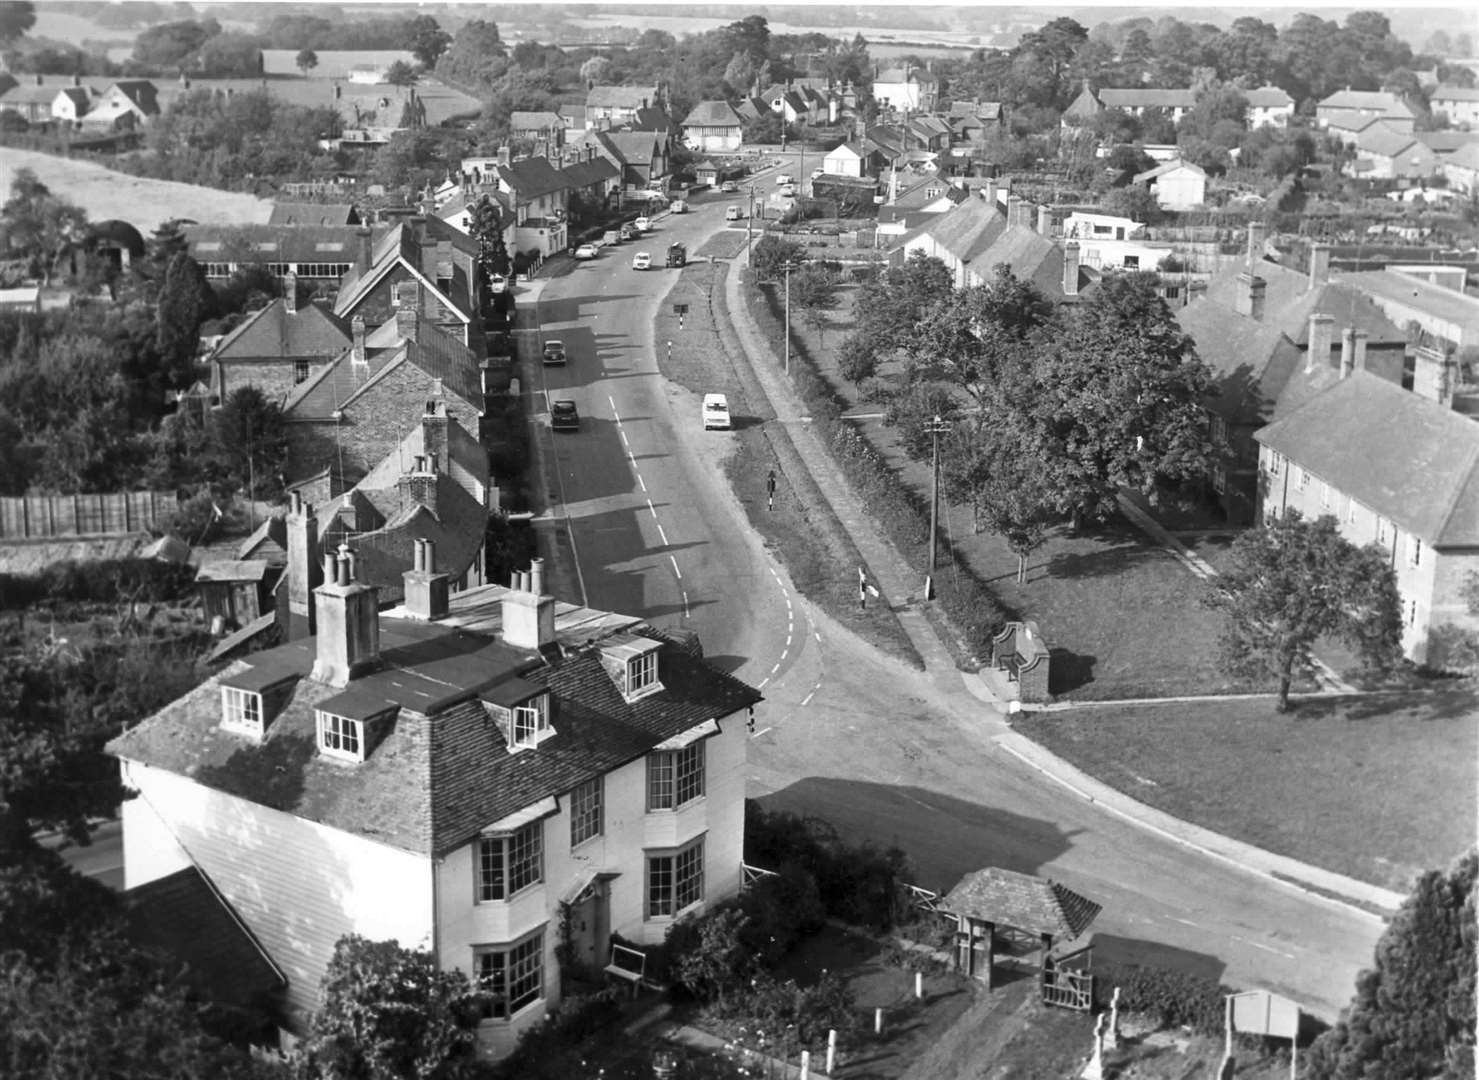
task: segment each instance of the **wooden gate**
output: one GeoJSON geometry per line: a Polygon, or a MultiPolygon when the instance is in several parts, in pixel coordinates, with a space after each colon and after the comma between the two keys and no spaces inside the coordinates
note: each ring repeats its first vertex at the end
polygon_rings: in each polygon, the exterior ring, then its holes
{"type": "Polygon", "coordinates": [[[1093,1011],[1093,975],[1089,972],[1057,967],[1043,973],[1041,981],[1041,998],[1045,1004],[1063,1007],[1085,1012],[1093,1011]]]}

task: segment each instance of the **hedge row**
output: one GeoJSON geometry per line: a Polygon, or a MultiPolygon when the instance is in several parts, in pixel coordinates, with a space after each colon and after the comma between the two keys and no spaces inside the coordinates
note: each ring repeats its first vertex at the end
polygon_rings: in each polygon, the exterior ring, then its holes
{"type": "Polygon", "coordinates": [[[1187,1026],[1203,1035],[1217,1037],[1223,1034],[1225,1022],[1225,995],[1233,992],[1213,979],[1158,967],[1135,965],[1112,965],[1094,968],[1094,993],[1096,1007],[1108,1009],[1116,986],[1121,992],[1119,1006],[1121,1011],[1154,1015],[1162,1028],[1187,1026]]]}
{"type": "Polygon", "coordinates": [[[21,608],[48,601],[79,601],[112,602],[133,598],[148,603],[176,601],[185,598],[193,589],[195,567],[143,558],[121,558],[89,561],[63,561],[51,564],[36,574],[18,574],[0,573],[0,609],[21,608]]]}
{"type": "MultiPolygon", "coordinates": [[[[793,338],[791,348],[791,381],[846,478],[871,515],[898,550],[919,569],[926,565],[929,534],[929,507],[927,501],[915,491],[853,425],[840,419],[847,405],[818,368],[804,341],[793,338]]],[[[937,549],[937,582],[949,579],[949,588],[937,592],[939,606],[944,609],[961,640],[949,642],[962,667],[989,653],[991,639],[1013,615],[955,551],[947,539],[941,537],[937,549]]],[[[756,322],[778,355],[784,350],[784,323],[773,290],[765,290],[759,303],[749,270],[745,270],[744,293],[756,322]]]]}

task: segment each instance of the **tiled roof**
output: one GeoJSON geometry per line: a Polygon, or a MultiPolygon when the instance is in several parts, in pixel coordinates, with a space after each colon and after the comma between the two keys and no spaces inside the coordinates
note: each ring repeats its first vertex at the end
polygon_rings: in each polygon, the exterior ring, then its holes
{"type": "Polygon", "coordinates": [[[965,876],[938,904],[945,911],[995,923],[1037,935],[1050,934],[1061,940],[1077,938],[1091,925],[1101,910],[1101,906],[1066,887],[1049,879],[992,867],[965,876]]]}
{"type": "Polygon", "coordinates": [[[662,108],[651,106],[636,109],[631,117],[621,123],[622,130],[661,133],[672,132],[677,126],[670,115],[662,108]]]}
{"type": "Polygon", "coordinates": [[[517,193],[520,200],[530,200],[568,188],[569,181],[545,157],[531,157],[496,167],[500,178],[517,193]]]}
{"type": "MultiPolygon", "coordinates": [[[[346,692],[308,679],[316,641],[310,637],[254,655],[210,679],[110,743],[110,753],[166,770],[254,802],[413,852],[441,856],[469,842],[483,828],[507,815],[641,757],[654,746],[707,720],[722,720],[760,701],[759,693],[642,625],[636,630],[661,642],[658,664],[663,689],[629,704],[621,698],[596,651],[585,646],[598,613],[559,604],[555,622],[564,652],[541,654],[510,648],[494,635],[382,616],[381,671],[352,680],[350,693],[398,713],[385,723],[383,738],[364,762],[350,766],[321,759],[315,752],[315,705],[346,692]],[[291,696],[258,746],[220,729],[220,679],[264,667],[297,677],[291,696]],[[477,699],[478,693],[514,676],[553,691],[553,734],[536,748],[513,754],[477,699]]],[[[451,597],[452,614],[494,602],[507,591],[500,586],[484,586],[451,597]]],[[[633,628],[636,620],[620,619],[621,628],[633,628]]]]}
{"type": "Polygon", "coordinates": [[[599,107],[633,109],[651,104],[658,100],[657,86],[604,86],[598,85],[590,88],[587,95],[586,108],[599,107]]]}
{"type": "Polygon", "coordinates": [[[83,112],[91,102],[92,98],[91,91],[85,87],[65,87],[57,93],[70,99],[79,112],[83,112]]]}
{"type": "Polygon", "coordinates": [[[1414,137],[1436,153],[1447,156],[1466,146],[1479,142],[1479,132],[1449,130],[1416,132],[1414,137]]]}
{"type": "Polygon", "coordinates": [[[576,188],[585,188],[611,179],[619,175],[619,169],[605,157],[598,156],[588,161],[576,162],[566,166],[561,170],[570,186],[576,188]]]}
{"type": "Polygon", "coordinates": [[[453,289],[450,295],[438,291],[438,296],[466,321],[471,319],[473,302],[470,287],[472,262],[478,253],[475,240],[438,217],[418,215],[396,225],[377,240],[372,250],[369,270],[355,264],[343,278],[335,302],[335,314],[349,318],[363,299],[392,267],[401,263],[413,269],[418,276],[428,279],[423,286],[435,289],[435,274],[428,274],[423,264],[424,255],[441,243],[448,243],[453,254],[453,289]]]}
{"type": "Polygon", "coordinates": [[[1099,91],[1098,97],[1104,106],[1111,108],[1192,108],[1195,104],[1195,93],[1189,89],[1157,88],[1104,88],[1099,91]]]}
{"type": "Polygon", "coordinates": [[[1397,271],[1382,270],[1342,274],[1340,282],[1363,293],[1397,301],[1453,323],[1479,327],[1479,297],[1461,293],[1397,271]]]}
{"type": "Polygon", "coordinates": [[[1383,123],[1378,122],[1362,130],[1356,141],[1357,149],[1378,157],[1394,157],[1404,152],[1418,141],[1414,134],[1400,132],[1383,123]]]}
{"type": "Polygon", "coordinates": [[[627,132],[613,131],[600,133],[600,136],[626,164],[646,166],[660,150],[660,141],[655,133],[647,132],[627,132]]]}
{"type": "Polygon", "coordinates": [[[182,230],[194,258],[200,262],[317,262],[321,263],[352,262],[356,256],[358,227],[337,225],[282,225],[249,224],[233,226],[186,225],[182,230]]]}
{"type": "Polygon", "coordinates": [[[558,108],[558,112],[567,127],[584,128],[587,115],[587,106],[580,104],[561,104],[558,108]]]}
{"type": "MultiPolygon", "coordinates": [[[[980,198],[970,198],[944,212],[935,215],[902,238],[896,246],[901,247],[922,236],[927,236],[982,279],[989,279],[998,265],[1007,264],[1018,278],[1031,281],[1050,297],[1062,298],[1063,255],[1058,246],[1029,226],[1009,226],[1004,216],[980,198]]],[[[1081,285],[1079,295],[1086,293],[1081,285]]]]}
{"type": "Polygon", "coordinates": [[[1479,142],[1469,142],[1447,155],[1444,163],[1446,167],[1456,167],[1462,169],[1479,171],[1479,142]]]}
{"type": "Polygon", "coordinates": [[[1266,86],[1243,91],[1244,96],[1250,107],[1259,108],[1271,108],[1289,106],[1293,106],[1293,100],[1284,90],[1275,86],[1266,86]]]}
{"type": "Polygon", "coordinates": [[[123,95],[146,115],[155,115],[160,112],[157,90],[154,83],[147,80],[121,80],[113,84],[123,95]]]}
{"type": "Polygon", "coordinates": [[[274,202],[268,224],[273,226],[310,224],[315,225],[355,226],[359,224],[355,207],[350,204],[332,204],[285,202],[274,202]]]}
{"type": "Polygon", "coordinates": [[[1318,103],[1317,109],[1342,110],[1364,110],[1381,109],[1385,115],[1408,117],[1414,116],[1411,110],[1396,94],[1384,91],[1357,91],[1346,89],[1332,94],[1318,103]]]}
{"type": "Polygon", "coordinates": [[[1256,432],[1256,439],[1434,547],[1479,547],[1479,424],[1452,409],[1362,371],[1356,371],[1286,416],[1256,432]]]}
{"type": "Polygon", "coordinates": [[[553,128],[563,129],[565,125],[562,117],[554,111],[524,111],[516,110],[511,112],[509,124],[511,130],[515,132],[526,131],[542,131],[553,128]]]}
{"type": "Polygon", "coordinates": [[[1205,171],[1193,163],[1178,158],[1164,162],[1153,168],[1137,174],[1133,178],[1134,183],[1157,179],[1174,171],[1185,170],[1202,177],[1206,176],[1205,171]]]}
{"type": "Polygon", "coordinates": [[[1435,105],[1442,101],[1467,102],[1479,102],[1479,86],[1466,87],[1450,85],[1445,85],[1437,88],[1430,94],[1430,101],[1435,105]]]}
{"type": "Polygon", "coordinates": [[[696,126],[718,127],[723,126],[740,126],[741,118],[727,101],[720,100],[700,101],[682,122],[683,127],[696,126]]]}
{"type": "Polygon", "coordinates": [[[320,357],[334,357],[351,343],[350,333],[342,321],[315,303],[303,305],[290,314],[283,298],[277,298],[236,327],[216,348],[212,359],[226,361],[320,357]]]}
{"type": "Polygon", "coordinates": [[[128,890],[124,895],[130,939],[147,950],[170,957],[181,965],[181,979],[209,1000],[244,1007],[259,1006],[261,997],[284,985],[284,976],[197,867],[193,866],[128,890]]]}
{"type": "Polygon", "coordinates": [[[748,97],[741,100],[735,108],[742,120],[758,120],[772,111],[767,102],[759,98],[748,97]]]}

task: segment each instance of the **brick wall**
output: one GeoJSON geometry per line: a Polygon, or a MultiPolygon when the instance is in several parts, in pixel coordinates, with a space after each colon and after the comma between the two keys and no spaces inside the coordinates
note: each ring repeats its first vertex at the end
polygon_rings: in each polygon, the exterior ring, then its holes
{"type": "MultiPolygon", "coordinates": [[[[283,401],[297,384],[294,374],[295,364],[294,360],[273,360],[275,361],[218,362],[220,391],[223,401],[231,392],[246,386],[255,386],[270,401],[283,401]]],[[[310,377],[323,369],[332,358],[311,358],[309,362],[310,377]]]]}

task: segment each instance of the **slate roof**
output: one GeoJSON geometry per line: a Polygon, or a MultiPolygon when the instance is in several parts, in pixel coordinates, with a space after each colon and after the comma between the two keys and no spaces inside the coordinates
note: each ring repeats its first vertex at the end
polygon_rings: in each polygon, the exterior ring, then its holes
{"type": "Polygon", "coordinates": [[[1414,134],[1400,132],[1383,123],[1378,122],[1363,129],[1357,137],[1356,145],[1359,150],[1375,156],[1394,157],[1402,153],[1418,141],[1414,134]]]}
{"type": "Polygon", "coordinates": [[[1176,170],[1184,169],[1202,177],[1206,176],[1205,171],[1193,163],[1178,158],[1163,163],[1153,168],[1137,174],[1133,178],[1134,183],[1153,180],[1176,170]]]}
{"type": "Polygon", "coordinates": [[[566,166],[561,170],[571,188],[586,188],[619,176],[620,170],[605,157],[598,156],[588,161],[579,161],[566,166]]]}
{"type": "Polygon", "coordinates": [[[558,108],[558,113],[567,128],[585,129],[587,115],[587,106],[580,104],[560,104],[558,108]]]}
{"type": "MultiPolygon", "coordinates": [[[[1008,225],[1005,216],[979,198],[970,198],[944,212],[934,216],[901,238],[895,248],[902,248],[923,235],[931,238],[936,246],[944,249],[980,278],[989,280],[998,264],[1007,264],[1018,278],[1031,281],[1050,297],[1064,299],[1062,283],[1063,255],[1060,248],[1030,226],[1008,225]]],[[[1079,296],[1085,295],[1084,274],[1081,270],[1079,296]]]]}
{"type": "Polygon", "coordinates": [[[170,957],[181,965],[181,978],[196,991],[213,1001],[247,1008],[259,1004],[261,997],[283,986],[286,980],[244,925],[198,869],[192,866],[126,891],[124,897],[130,938],[144,949],[170,957]]]}
{"type": "Polygon", "coordinates": [[[1102,909],[1100,905],[1049,879],[993,867],[967,874],[938,904],[942,910],[1000,924],[1035,934],[1050,934],[1062,941],[1079,937],[1093,922],[1102,909]]]}
{"type": "Polygon", "coordinates": [[[64,87],[59,92],[59,96],[64,96],[71,100],[76,110],[80,114],[85,112],[92,99],[92,94],[89,88],[83,87],[64,87]]]}
{"type": "Polygon", "coordinates": [[[218,361],[280,360],[292,358],[333,357],[351,344],[350,330],[341,320],[317,304],[300,305],[296,312],[289,314],[284,298],[278,298],[250,316],[222,340],[211,358],[218,361]]]}
{"type": "Polygon", "coordinates": [[[157,89],[153,82],[146,80],[121,80],[112,84],[112,88],[116,88],[145,115],[150,116],[160,114],[157,89]]]}
{"type": "Polygon", "coordinates": [[[1382,270],[1341,274],[1340,282],[1366,294],[1396,300],[1450,322],[1479,327],[1479,298],[1396,271],[1382,270]]]}
{"type": "MultiPolygon", "coordinates": [[[[607,616],[608,634],[613,621],[660,642],[658,666],[663,689],[630,704],[624,702],[594,649],[586,647],[597,612],[557,604],[555,630],[563,648],[542,653],[510,648],[495,634],[381,616],[381,671],[352,680],[348,691],[364,709],[393,709],[393,718],[379,721],[384,735],[364,762],[349,767],[316,755],[314,706],[347,692],[309,679],[316,639],[307,638],[254,654],[212,678],[109,743],[111,754],[163,769],[253,802],[413,852],[441,856],[466,844],[490,823],[638,758],[663,741],[714,718],[721,720],[760,701],[762,695],[634,619],[607,616]],[[478,699],[478,694],[515,677],[553,691],[553,734],[535,748],[512,754],[478,699]],[[258,746],[219,728],[221,680],[280,678],[294,679],[290,696],[258,746]]],[[[486,585],[451,597],[452,614],[497,602],[507,589],[486,585]]]]}
{"type": "Polygon", "coordinates": [[[1332,94],[1317,104],[1317,109],[1344,110],[1366,110],[1381,109],[1384,115],[1410,117],[1414,115],[1410,107],[1395,94],[1384,91],[1358,91],[1347,89],[1332,94]]]}
{"type": "Polygon", "coordinates": [[[516,110],[511,112],[509,124],[511,130],[515,132],[526,131],[542,131],[553,128],[563,129],[565,125],[563,118],[555,111],[524,111],[516,110]]]}
{"type": "Polygon", "coordinates": [[[1308,401],[1304,406],[1258,431],[1254,438],[1436,548],[1479,546],[1479,424],[1450,408],[1359,370],[1308,401]]]}
{"type": "Polygon", "coordinates": [[[1445,166],[1479,171],[1479,142],[1467,142],[1445,157],[1445,166]]]}
{"type": "Polygon", "coordinates": [[[317,225],[356,226],[360,224],[356,208],[351,204],[331,204],[288,202],[274,202],[267,224],[275,226],[308,224],[317,225]]]}
{"type": "Polygon", "coordinates": [[[738,127],[741,123],[741,117],[727,101],[717,100],[699,102],[682,122],[682,126],[729,127],[738,127]]]}
{"type": "Polygon", "coordinates": [[[1471,102],[1479,102],[1479,86],[1467,87],[1448,85],[1437,87],[1430,95],[1431,104],[1437,105],[1440,101],[1471,102]]]}
{"type": "Polygon", "coordinates": [[[1281,88],[1274,86],[1264,86],[1242,92],[1250,107],[1259,108],[1273,108],[1293,105],[1293,99],[1281,88]]]}
{"type": "Polygon", "coordinates": [[[193,257],[200,262],[353,262],[357,251],[357,227],[336,225],[283,225],[248,224],[235,226],[185,225],[182,230],[193,257]]]}
{"type": "Polygon", "coordinates": [[[590,88],[586,100],[586,109],[598,107],[632,109],[650,105],[658,100],[658,88],[654,86],[624,86],[598,85],[590,88]]]}
{"type": "MultiPolygon", "coordinates": [[[[415,340],[401,341],[396,348],[370,352],[368,336],[366,361],[362,368],[353,362],[351,350],[347,350],[325,369],[294,387],[282,410],[288,420],[331,420],[334,412],[346,408],[393,369],[404,363],[414,364],[432,378],[442,378],[445,392],[460,398],[479,414],[484,408],[479,363],[466,346],[422,317],[418,322],[415,340]]],[[[395,326],[395,322],[388,322],[376,331],[395,326]]]]}
{"type": "Polygon", "coordinates": [[[517,193],[520,200],[526,201],[566,189],[570,186],[567,178],[544,157],[531,157],[496,167],[500,178],[517,193]]]}
{"type": "Polygon", "coordinates": [[[1413,137],[1425,145],[1435,153],[1446,157],[1464,147],[1479,142],[1479,132],[1446,130],[1416,132],[1413,137]]]}
{"type": "MultiPolygon", "coordinates": [[[[424,252],[435,249],[439,242],[450,243],[453,254],[453,294],[437,293],[443,301],[457,311],[464,321],[471,320],[473,301],[471,286],[472,264],[478,252],[475,239],[436,216],[417,216],[398,224],[381,235],[372,248],[369,268],[355,264],[342,278],[334,309],[337,316],[350,317],[356,307],[390,268],[400,262],[411,267],[423,278],[434,279],[437,275],[428,275],[423,264],[424,252]]],[[[428,280],[422,286],[435,288],[435,280],[428,280]]]]}
{"type": "Polygon", "coordinates": [[[659,138],[655,133],[634,131],[630,132],[610,131],[599,133],[601,140],[611,148],[626,164],[645,166],[650,163],[654,155],[660,154],[661,147],[659,138]]]}
{"type": "Polygon", "coordinates": [[[1104,88],[1099,91],[1098,98],[1106,108],[1178,108],[1189,109],[1195,106],[1195,93],[1189,89],[1161,88],[1104,88]]]}
{"type": "Polygon", "coordinates": [[[758,120],[772,111],[767,102],[757,97],[746,97],[735,106],[735,110],[742,120],[751,121],[758,120]]]}
{"type": "Polygon", "coordinates": [[[271,564],[282,565],[285,560],[287,544],[285,518],[280,514],[272,514],[239,545],[236,558],[243,560],[259,558],[271,564]]]}

